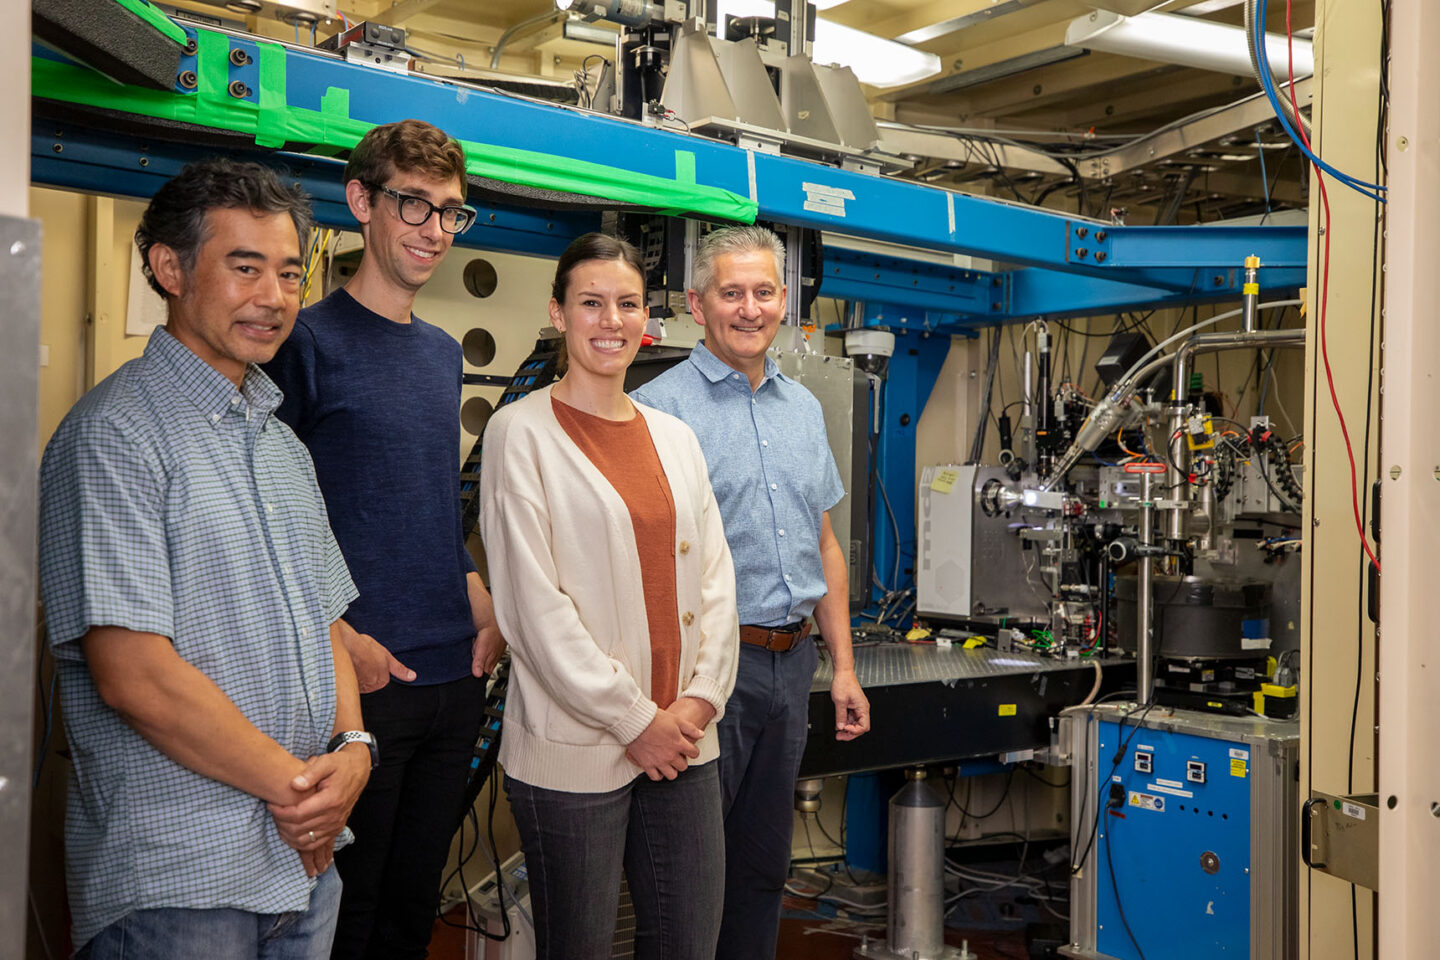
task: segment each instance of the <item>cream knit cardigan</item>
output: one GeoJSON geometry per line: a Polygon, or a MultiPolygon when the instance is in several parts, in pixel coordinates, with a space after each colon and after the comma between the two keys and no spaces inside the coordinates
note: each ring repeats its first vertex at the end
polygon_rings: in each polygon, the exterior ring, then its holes
{"type": "MultiPolygon", "coordinates": [[[[625,757],[625,747],[646,729],[658,710],[650,692],[651,652],[639,558],[629,509],[610,483],[571,440],[553,414],[550,387],[497,410],[486,428],[482,459],[481,522],[496,616],[510,647],[513,662],[499,759],[508,774],[531,786],[571,792],[606,792],[626,784],[644,772],[625,757]]],[[[677,515],[674,548],[681,649],[678,696],[700,698],[714,705],[718,722],[735,681],[739,641],[733,562],[698,440],[687,425],[667,413],[636,403],[648,427],[671,490],[677,515]]],[[[713,721],[699,743],[701,764],[718,757],[718,741],[713,721]]]]}

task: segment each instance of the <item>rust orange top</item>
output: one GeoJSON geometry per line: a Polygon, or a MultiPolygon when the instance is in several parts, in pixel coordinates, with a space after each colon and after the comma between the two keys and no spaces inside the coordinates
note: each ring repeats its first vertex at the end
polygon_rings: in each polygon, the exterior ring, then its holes
{"type": "Polygon", "coordinates": [[[630,512],[639,557],[650,638],[651,664],[650,696],[662,710],[673,703],[678,693],[681,642],[675,579],[675,509],[671,490],[645,420],[638,412],[628,421],[613,421],[581,411],[551,397],[554,414],[566,433],[611,484],[630,512]]]}

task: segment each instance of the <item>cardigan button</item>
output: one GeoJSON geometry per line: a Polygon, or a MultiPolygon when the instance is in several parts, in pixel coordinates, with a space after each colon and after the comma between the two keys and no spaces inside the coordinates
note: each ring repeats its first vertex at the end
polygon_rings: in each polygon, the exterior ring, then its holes
{"type": "Polygon", "coordinates": [[[681,620],[683,624],[688,627],[693,623],[694,619],[693,613],[687,611],[682,615],[681,620]]]}
{"type": "Polygon", "coordinates": [[[680,554],[685,555],[690,551],[690,545],[687,540],[681,540],[678,547],[680,554]]]}

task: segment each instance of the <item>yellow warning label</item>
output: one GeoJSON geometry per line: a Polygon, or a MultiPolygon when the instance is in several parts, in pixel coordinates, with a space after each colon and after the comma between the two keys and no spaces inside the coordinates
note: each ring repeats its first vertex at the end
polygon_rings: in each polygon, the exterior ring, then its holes
{"type": "Polygon", "coordinates": [[[1014,704],[1000,704],[998,707],[998,715],[1003,717],[1010,716],[1015,716],[1017,713],[1017,706],[1014,704]]]}
{"type": "Polygon", "coordinates": [[[1260,292],[1260,288],[1258,283],[1245,283],[1242,288],[1242,293],[1245,295],[1258,295],[1260,292]]]}
{"type": "Polygon", "coordinates": [[[930,482],[930,489],[936,493],[949,494],[959,478],[959,471],[954,469],[941,469],[930,482]]]}
{"type": "Polygon", "coordinates": [[[1234,777],[1245,778],[1248,772],[1247,760],[1236,758],[1230,759],[1230,775],[1234,777]]]}

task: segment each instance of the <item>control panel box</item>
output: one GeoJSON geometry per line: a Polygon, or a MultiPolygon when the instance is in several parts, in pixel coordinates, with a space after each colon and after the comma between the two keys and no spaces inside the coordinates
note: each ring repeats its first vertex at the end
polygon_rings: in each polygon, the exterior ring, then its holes
{"type": "Polygon", "coordinates": [[[1078,788],[1072,797],[1072,855],[1082,867],[1072,880],[1071,943],[1061,953],[1086,960],[1213,960],[1218,957],[1293,960],[1298,954],[1298,925],[1296,913],[1298,725],[1125,704],[1068,709],[1078,788]]]}

